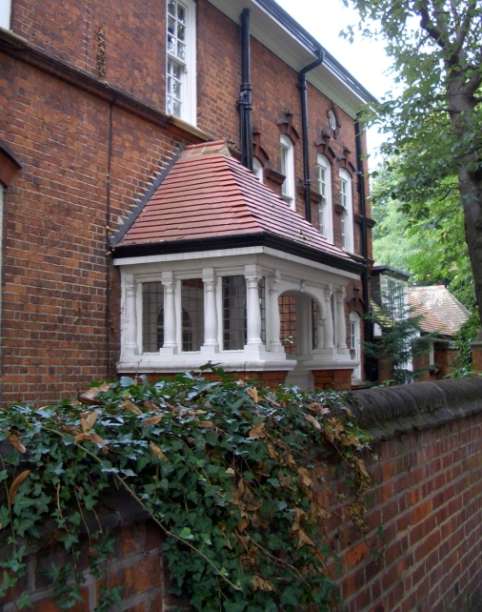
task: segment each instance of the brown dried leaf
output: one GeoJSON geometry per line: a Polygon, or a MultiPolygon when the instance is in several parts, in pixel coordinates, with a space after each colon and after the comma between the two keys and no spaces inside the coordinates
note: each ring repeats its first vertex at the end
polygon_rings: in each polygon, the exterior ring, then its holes
{"type": "Polygon", "coordinates": [[[159,407],[154,401],[150,400],[144,400],[143,404],[145,408],[151,411],[159,411],[159,407]]]}
{"type": "Polygon", "coordinates": [[[304,486],[309,488],[312,486],[313,482],[310,476],[310,475],[309,471],[305,468],[302,467],[298,468],[298,473],[300,477],[301,481],[304,486]]]}
{"type": "Polygon", "coordinates": [[[109,383],[106,383],[98,387],[92,387],[88,389],[83,393],[79,397],[79,401],[84,404],[97,404],[99,395],[110,390],[113,385],[109,383]]]}
{"type": "Polygon", "coordinates": [[[268,453],[270,457],[274,460],[278,460],[279,456],[274,447],[271,443],[268,443],[267,446],[268,453]]]}
{"type": "Polygon", "coordinates": [[[213,429],[215,428],[215,424],[213,422],[209,421],[201,421],[199,422],[199,426],[200,428],[209,429],[213,429]]]}
{"type": "Polygon", "coordinates": [[[245,390],[250,397],[255,403],[258,403],[260,398],[259,393],[256,387],[250,387],[245,390]]]}
{"type": "Polygon", "coordinates": [[[18,435],[14,433],[10,433],[7,439],[9,442],[18,452],[23,454],[26,453],[26,448],[18,435]]]}
{"type": "Polygon", "coordinates": [[[314,426],[313,427],[319,431],[323,430],[318,420],[311,415],[307,414],[305,414],[304,417],[306,421],[307,421],[314,426]]]}
{"type": "Polygon", "coordinates": [[[304,530],[300,528],[300,529],[296,530],[296,534],[298,539],[298,546],[299,548],[305,545],[312,546],[313,548],[314,544],[312,540],[311,540],[304,530]]]}
{"type": "Polygon", "coordinates": [[[245,517],[243,517],[238,525],[238,531],[242,533],[243,532],[249,527],[249,522],[247,518],[245,517]]]}
{"type": "Polygon", "coordinates": [[[273,592],[274,590],[274,586],[267,580],[259,576],[253,576],[252,581],[252,585],[254,589],[254,590],[268,592],[273,592]]]}
{"type": "Polygon", "coordinates": [[[19,488],[24,481],[30,476],[31,470],[24,470],[14,479],[8,491],[8,504],[10,507],[13,503],[19,488]]]}
{"type": "Polygon", "coordinates": [[[143,424],[149,426],[153,425],[156,425],[162,420],[163,416],[161,415],[157,415],[144,420],[143,424]]]}
{"type": "Polygon", "coordinates": [[[153,455],[156,456],[159,460],[163,461],[167,461],[168,459],[166,455],[162,450],[162,449],[152,442],[150,442],[149,447],[153,455]]]}
{"type": "Polygon", "coordinates": [[[97,417],[97,413],[94,411],[90,412],[85,412],[81,414],[80,421],[81,427],[83,432],[86,433],[90,431],[96,423],[97,417]]]}
{"type": "Polygon", "coordinates": [[[261,439],[266,437],[265,430],[265,424],[264,422],[260,422],[251,429],[249,433],[249,438],[254,439],[261,439]]]}
{"type": "Polygon", "coordinates": [[[83,432],[76,435],[74,439],[77,444],[81,442],[88,441],[92,442],[100,446],[104,446],[106,443],[104,439],[94,432],[90,432],[86,433],[83,432]]]}
{"type": "Polygon", "coordinates": [[[309,409],[312,413],[322,415],[326,415],[330,413],[330,409],[327,407],[317,402],[312,402],[308,407],[308,411],[309,409]]]}
{"type": "Polygon", "coordinates": [[[122,402],[121,407],[134,415],[138,416],[142,414],[142,412],[138,406],[130,400],[126,399],[122,402]]]}

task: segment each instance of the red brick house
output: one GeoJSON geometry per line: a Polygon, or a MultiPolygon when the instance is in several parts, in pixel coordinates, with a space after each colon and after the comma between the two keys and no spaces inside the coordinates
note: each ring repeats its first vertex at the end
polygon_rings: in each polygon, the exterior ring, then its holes
{"type": "Polygon", "coordinates": [[[1,358],[2,400],[47,400],[73,394],[90,381],[124,372],[160,375],[214,361],[235,372],[251,373],[270,381],[287,380],[310,386],[349,385],[353,376],[363,379],[362,314],[368,303],[368,271],[371,260],[371,223],[368,209],[364,133],[357,120],[360,109],[374,99],[346,70],[272,0],[133,0],[129,2],[4,0],[0,12],[0,169],[2,225],[1,358]]]}

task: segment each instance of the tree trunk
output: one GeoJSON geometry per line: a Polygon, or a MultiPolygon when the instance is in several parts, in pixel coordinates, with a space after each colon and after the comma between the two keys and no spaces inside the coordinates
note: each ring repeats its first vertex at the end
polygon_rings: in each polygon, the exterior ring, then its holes
{"type": "MultiPolygon", "coordinates": [[[[481,153],[476,146],[474,150],[461,150],[458,161],[458,177],[461,202],[464,211],[465,233],[474,280],[475,291],[480,321],[482,322],[482,173],[480,169],[481,153]]],[[[476,101],[472,92],[468,92],[462,75],[449,71],[447,86],[447,95],[451,125],[457,143],[467,143],[467,148],[475,147],[477,121],[475,109],[476,101]],[[472,134],[472,138],[467,137],[472,134]]]]}

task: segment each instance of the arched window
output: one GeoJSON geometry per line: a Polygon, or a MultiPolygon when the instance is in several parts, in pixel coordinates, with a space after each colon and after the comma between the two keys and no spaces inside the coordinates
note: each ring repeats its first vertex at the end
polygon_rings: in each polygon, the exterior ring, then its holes
{"type": "Polygon", "coordinates": [[[321,198],[319,205],[319,214],[318,216],[320,232],[328,241],[333,242],[333,214],[332,191],[332,185],[331,166],[327,158],[322,155],[318,155],[316,169],[316,184],[317,190],[321,198]]]}
{"type": "Polygon", "coordinates": [[[253,158],[253,171],[256,176],[261,183],[265,182],[264,181],[264,173],[263,166],[260,161],[256,158],[253,158]]]}
{"type": "Polygon", "coordinates": [[[282,195],[284,199],[293,210],[296,206],[295,195],[295,168],[294,147],[293,143],[289,137],[285,135],[281,135],[280,142],[280,150],[281,172],[285,178],[282,185],[282,195]]]}
{"type": "Polygon", "coordinates": [[[346,170],[342,169],[340,171],[340,205],[342,210],[341,213],[341,242],[344,249],[350,252],[354,252],[354,232],[353,209],[353,197],[352,180],[350,175],[346,170]]]}
{"type": "Polygon", "coordinates": [[[352,312],[349,317],[350,323],[350,349],[352,358],[359,363],[353,370],[353,380],[357,381],[361,380],[361,321],[360,317],[356,312],[352,312]]]}

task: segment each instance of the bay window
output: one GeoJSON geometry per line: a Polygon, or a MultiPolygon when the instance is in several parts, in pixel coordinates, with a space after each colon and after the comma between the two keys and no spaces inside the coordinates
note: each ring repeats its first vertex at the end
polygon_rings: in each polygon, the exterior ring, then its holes
{"type": "Polygon", "coordinates": [[[204,338],[204,287],[202,279],[189,279],[181,281],[182,334],[182,352],[200,351],[204,338]]]}
{"type": "Polygon", "coordinates": [[[350,174],[346,171],[342,169],[340,172],[340,196],[341,216],[340,220],[341,232],[341,243],[343,248],[348,251],[353,252],[354,250],[354,232],[353,209],[353,199],[352,180],[350,174]]]}
{"type": "Polygon", "coordinates": [[[153,353],[158,351],[163,347],[164,341],[164,288],[161,282],[148,282],[142,284],[142,318],[143,322],[142,331],[142,344],[144,353],[153,353]]]}
{"type": "Polygon", "coordinates": [[[333,242],[333,218],[331,166],[326,157],[318,154],[316,169],[316,182],[317,190],[321,198],[318,211],[319,211],[318,219],[320,232],[328,241],[333,242]]]}
{"type": "Polygon", "coordinates": [[[285,177],[282,186],[282,197],[293,210],[296,206],[295,197],[295,168],[294,147],[293,143],[289,137],[282,135],[280,139],[280,152],[281,174],[285,177]]]}
{"type": "Polygon", "coordinates": [[[195,125],[196,119],[196,42],[195,4],[193,0],[167,0],[167,50],[166,73],[166,110],[167,114],[173,115],[195,125]]]}
{"type": "Polygon", "coordinates": [[[244,276],[226,276],[222,278],[222,298],[223,320],[223,350],[242,350],[246,344],[247,334],[247,304],[246,281],[244,276]]]}

